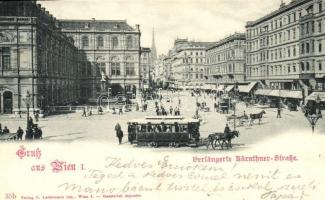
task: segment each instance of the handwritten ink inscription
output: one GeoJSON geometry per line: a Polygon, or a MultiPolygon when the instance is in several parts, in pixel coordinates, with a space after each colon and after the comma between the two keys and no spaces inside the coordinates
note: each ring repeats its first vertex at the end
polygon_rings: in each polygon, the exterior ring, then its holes
{"type": "Polygon", "coordinates": [[[83,183],[77,182],[67,182],[61,183],[57,186],[60,191],[73,192],[77,194],[101,195],[144,194],[147,192],[197,192],[207,194],[211,196],[223,193],[240,193],[244,197],[247,192],[254,194],[256,199],[274,199],[278,200],[283,199],[305,199],[318,188],[319,183],[313,179],[290,171],[269,165],[267,168],[263,167],[263,170],[255,169],[259,166],[255,163],[253,167],[243,170],[242,166],[236,162],[219,165],[214,163],[178,162],[173,162],[168,155],[156,160],[127,159],[118,157],[106,157],[104,166],[100,166],[96,169],[87,169],[81,178],[83,183]]]}

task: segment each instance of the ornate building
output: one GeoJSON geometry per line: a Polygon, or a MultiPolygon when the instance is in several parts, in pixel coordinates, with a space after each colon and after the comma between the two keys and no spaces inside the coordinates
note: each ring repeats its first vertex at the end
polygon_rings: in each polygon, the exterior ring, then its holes
{"type": "Polygon", "coordinates": [[[25,95],[29,92],[31,96],[30,106],[31,110],[37,110],[46,106],[58,105],[62,105],[77,101],[80,97],[80,79],[82,78],[76,62],[77,50],[73,44],[73,40],[62,33],[59,27],[59,22],[35,1],[1,1],[0,4],[0,104],[0,113],[26,112],[26,105],[24,101],[25,95]]]}
{"type": "Polygon", "coordinates": [[[100,94],[100,82],[102,78],[101,73],[105,76],[113,95],[116,95],[120,93],[131,92],[135,94],[142,88],[142,84],[140,66],[140,56],[141,54],[140,39],[141,34],[139,25],[132,27],[124,20],[93,20],[60,20],[60,26],[65,34],[74,39],[74,44],[78,49],[78,64],[81,69],[82,74],[84,78],[82,80],[81,95],[85,100],[90,99],[96,99],[100,94]]]}
{"type": "Polygon", "coordinates": [[[219,41],[212,45],[207,48],[206,56],[207,60],[206,64],[207,68],[206,70],[208,78],[210,83],[217,83],[217,85],[225,85],[237,83],[245,83],[245,61],[246,37],[244,33],[236,33],[219,41]]]}
{"type": "Polygon", "coordinates": [[[186,39],[175,39],[174,46],[172,50],[171,61],[171,70],[170,84],[175,87],[190,88],[198,88],[204,85],[206,81],[205,73],[206,48],[213,43],[209,42],[203,42],[189,41],[186,39]]]}
{"type": "Polygon", "coordinates": [[[279,9],[255,21],[248,22],[246,26],[247,32],[247,79],[251,81],[259,81],[264,86],[262,87],[280,91],[273,94],[276,96],[299,98],[305,98],[310,92],[318,90],[323,92],[325,88],[325,20],[324,16],[325,0],[292,0],[288,5],[282,3],[279,9]]]}

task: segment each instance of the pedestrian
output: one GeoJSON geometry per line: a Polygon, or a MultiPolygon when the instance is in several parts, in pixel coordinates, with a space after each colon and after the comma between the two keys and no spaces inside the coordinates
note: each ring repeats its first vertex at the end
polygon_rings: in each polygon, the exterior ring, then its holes
{"type": "Polygon", "coordinates": [[[22,140],[23,135],[24,131],[22,130],[20,126],[19,127],[16,133],[17,133],[17,140],[22,140]]]}
{"type": "Polygon", "coordinates": [[[7,134],[11,132],[10,131],[7,127],[8,126],[5,126],[2,132],[4,133],[2,134],[6,134],[7,132],[7,134]]]}
{"type": "Polygon", "coordinates": [[[214,111],[217,112],[217,103],[215,101],[214,106],[214,111]]]}
{"type": "Polygon", "coordinates": [[[31,127],[28,127],[26,130],[25,140],[32,140],[33,138],[33,131],[31,127]]]}
{"type": "Polygon", "coordinates": [[[39,115],[37,111],[35,111],[34,114],[35,121],[38,122],[39,120],[39,115]]]}
{"type": "Polygon", "coordinates": [[[38,128],[37,124],[35,124],[33,132],[34,134],[34,139],[41,139],[42,137],[42,130],[39,128],[38,128]]]}
{"type": "Polygon", "coordinates": [[[33,125],[33,121],[32,117],[29,117],[28,123],[28,127],[32,127],[33,125]]]}
{"type": "Polygon", "coordinates": [[[123,113],[122,107],[119,107],[119,113],[117,114],[122,115],[123,113]]]}
{"type": "Polygon", "coordinates": [[[115,130],[117,136],[118,133],[121,129],[121,127],[119,123],[118,122],[115,126],[114,130],[115,130]]]}
{"type": "Polygon", "coordinates": [[[173,115],[173,110],[172,106],[170,106],[169,111],[170,111],[170,115],[173,115]]]}
{"type": "Polygon", "coordinates": [[[277,118],[281,118],[281,109],[280,104],[277,109],[277,118]]]}
{"type": "Polygon", "coordinates": [[[117,132],[117,136],[118,138],[119,144],[122,144],[123,132],[121,129],[117,132]]]}
{"type": "Polygon", "coordinates": [[[86,111],[85,107],[84,109],[83,107],[83,112],[82,117],[86,117],[87,116],[86,111]]]}
{"type": "Polygon", "coordinates": [[[98,114],[102,115],[103,111],[102,107],[100,105],[98,108],[98,114]]]}

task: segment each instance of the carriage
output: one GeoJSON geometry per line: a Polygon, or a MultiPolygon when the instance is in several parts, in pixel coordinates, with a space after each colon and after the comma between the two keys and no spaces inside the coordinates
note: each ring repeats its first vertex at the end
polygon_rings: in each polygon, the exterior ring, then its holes
{"type": "Polygon", "coordinates": [[[228,97],[224,97],[220,99],[218,108],[218,112],[223,113],[227,113],[228,115],[229,109],[231,109],[231,99],[228,97]]]}
{"type": "Polygon", "coordinates": [[[200,136],[199,129],[200,123],[199,119],[186,118],[181,116],[156,116],[152,117],[147,117],[143,119],[138,119],[132,120],[128,122],[128,139],[131,144],[136,144],[139,146],[147,146],[147,145],[155,147],[162,146],[171,146],[175,147],[196,145],[199,140],[200,136]]]}

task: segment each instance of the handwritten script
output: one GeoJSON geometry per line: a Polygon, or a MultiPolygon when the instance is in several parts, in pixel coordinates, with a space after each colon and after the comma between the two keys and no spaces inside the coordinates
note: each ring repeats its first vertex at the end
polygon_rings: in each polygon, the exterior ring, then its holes
{"type": "Polygon", "coordinates": [[[164,156],[150,160],[140,159],[130,159],[124,158],[107,156],[103,165],[95,169],[86,169],[80,181],[68,181],[58,184],[58,189],[62,191],[71,192],[79,194],[100,195],[126,194],[128,193],[145,195],[150,192],[186,192],[201,193],[209,196],[226,194],[241,195],[243,199],[248,198],[244,194],[251,194],[250,198],[259,199],[305,199],[317,189],[319,184],[314,178],[306,177],[287,168],[283,169],[275,165],[256,164],[252,165],[233,162],[222,165],[218,165],[211,163],[178,162],[174,160],[169,156],[164,156]]]}

